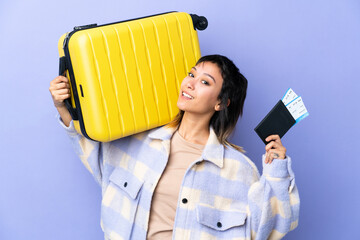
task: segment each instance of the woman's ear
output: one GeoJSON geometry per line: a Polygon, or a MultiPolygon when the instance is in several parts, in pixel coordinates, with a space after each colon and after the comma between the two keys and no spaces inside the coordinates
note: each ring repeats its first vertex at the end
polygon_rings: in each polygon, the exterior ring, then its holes
{"type": "MultiPolygon", "coordinates": [[[[219,111],[223,109],[222,105],[221,107],[221,102],[219,101],[215,107],[215,111],[219,111]]],[[[228,107],[230,103],[230,99],[228,99],[227,106],[228,107]]]]}
{"type": "Polygon", "coordinates": [[[215,111],[219,111],[222,110],[221,103],[218,103],[215,107],[215,111]]]}

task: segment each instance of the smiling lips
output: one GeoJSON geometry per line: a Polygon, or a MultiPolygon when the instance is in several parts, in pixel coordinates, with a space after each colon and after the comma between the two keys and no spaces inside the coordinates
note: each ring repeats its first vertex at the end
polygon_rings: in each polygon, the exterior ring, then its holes
{"type": "Polygon", "coordinates": [[[195,98],[193,97],[187,93],[183,91],[182,93],[182,97],[183,96],[187,98],[191,99],[195,98]]]}

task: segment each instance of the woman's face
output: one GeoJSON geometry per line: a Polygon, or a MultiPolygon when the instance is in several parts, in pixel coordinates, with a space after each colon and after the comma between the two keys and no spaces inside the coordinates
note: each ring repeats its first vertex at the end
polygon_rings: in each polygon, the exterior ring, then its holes
{"type": "Polygon", "coordinates": [[[223,81],[220,70],[216,64],[209,62],[202,62],[191,69],[190,73],[183,79],[177,104],[178,108],[186,112],[200,114],[212,114],[216,111],[220,110],[219,106],[220,100],[217,99],[219,95],[222,87],[223,81]]]}

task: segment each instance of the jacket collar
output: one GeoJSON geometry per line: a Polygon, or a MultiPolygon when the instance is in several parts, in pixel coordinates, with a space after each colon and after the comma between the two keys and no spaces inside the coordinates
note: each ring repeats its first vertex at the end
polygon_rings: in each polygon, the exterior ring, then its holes
{"type": "MultiPolygon", "coordinates": [[[[210,134],[202,154],[202,159],[207,160],[213,163],[219,167],[221,168],[223,167],[224,147],[219,141],[212,127],[210,127],[210,134]]],[[[167,125],[164,126],[150,131],[150,132],[148,136],[152,139],[158,139],[164,141],[169,141],[176,130],[178,128],[174,127],[170,127],[167,125]]]]}

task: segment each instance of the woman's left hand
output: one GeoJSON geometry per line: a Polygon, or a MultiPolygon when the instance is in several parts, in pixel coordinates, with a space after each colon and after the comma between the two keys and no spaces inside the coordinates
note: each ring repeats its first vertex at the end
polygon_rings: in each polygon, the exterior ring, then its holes
{"type": "Polygon", "coordinates": [[[279,135],[270,135],[264,140],[268,142],[270,141],[272,141],[265,146],[266,154],[265,163],[272,163],[273,159],[285,159],[286,155],[286,148],[283,146],[281,141],[279,135]]]}

